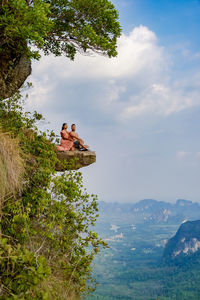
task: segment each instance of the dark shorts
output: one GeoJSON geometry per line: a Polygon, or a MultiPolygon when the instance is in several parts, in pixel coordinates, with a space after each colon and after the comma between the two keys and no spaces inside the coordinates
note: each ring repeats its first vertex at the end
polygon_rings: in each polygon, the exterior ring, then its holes
{"type": "Polygon", "coordinates": [[[78,140],[75,140],[74,143],[75,148],[80,149],[80,144],[78,140]]]}

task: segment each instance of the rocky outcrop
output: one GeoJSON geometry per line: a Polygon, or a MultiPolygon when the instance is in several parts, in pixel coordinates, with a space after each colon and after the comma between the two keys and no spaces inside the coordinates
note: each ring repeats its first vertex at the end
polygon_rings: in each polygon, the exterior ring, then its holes
{"type": "Polygon", "coordinates": [[[96,162],[96,153],[93,151],[79,151],[75,150],[77,151],[56,151],[57,157],[59,160],[61,162],[56,165],[56,171],[64,171],[68,169],[76,170],[89,165],[96,162]]]}
{"type": "Polygon", "coordinates": [[[27,78],[31,73],[31,62],[25,55],[15,56],[14,53],[12,57],[12,55],[8,56],[1,55],[0,60],[0,99],[3,99],[8,98],[15,94],[23,84],[27,78]]]}
{"type": "Polygon", "coordinates": [[[200,220],[196,220],[198,221],[188,221],[183,223],[178,230],[174,237],[171,238],[166,245],[163,256],[163,259],[167,261],[171,261],[177,258],[182,257],[190,256],[196,252],[200,249],[200,220]]]}

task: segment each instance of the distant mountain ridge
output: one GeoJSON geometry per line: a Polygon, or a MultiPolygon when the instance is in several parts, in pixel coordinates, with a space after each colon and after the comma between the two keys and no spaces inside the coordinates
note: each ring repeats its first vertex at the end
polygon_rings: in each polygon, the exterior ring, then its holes
{"type": "Polygon", "coordinates": [[[153,199],[145,199],[135,203],[119,203],[115,202],[113,203],[109,203],[101,201],[99,202],[100,216],[101,222],[102,219],[111,221],[112,219],[113,222],[120,218],[121,220],[129,222],[131,221],[135,224],[140,223],[149,223],[153,224],[162,223],[166,224],[173,223],[180,223],[184,222],[188,220],[195,220],[200,219],[200,204],[189,200],[182,199],[178,199],[175,203],[171,203],[162,201],[158,201],[153,199]]]}

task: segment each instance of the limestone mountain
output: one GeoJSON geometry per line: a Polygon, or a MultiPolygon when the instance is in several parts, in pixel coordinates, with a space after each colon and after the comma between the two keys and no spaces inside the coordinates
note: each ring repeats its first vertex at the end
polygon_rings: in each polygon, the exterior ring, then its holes
{"type": "Polygon", "coordinates": [[[164,250],[163,258],[164,260],[169,262],[175,260],[183,258],[190,257],[195,254],[195,258],[199,253],[200,245],[200,220],[196,220],[198,221],[188,221],[182,224],[179,228],[176,234],[168,241],[164,250]]]}

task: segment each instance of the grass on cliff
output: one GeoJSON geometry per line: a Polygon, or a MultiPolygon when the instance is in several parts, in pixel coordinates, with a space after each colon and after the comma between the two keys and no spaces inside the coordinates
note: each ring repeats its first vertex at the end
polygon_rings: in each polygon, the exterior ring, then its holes
{"type": "Polygon", "coordinates": [[[24,163],[20,153],[20,149],[18,140],[13,138],[11,138],[9,134],[5,133],[0,130],[0,199],[2,202],[4,198],[15,193],[15,191],[20,189],[22,185],[22,178],[24,171],[24,163]]]}

